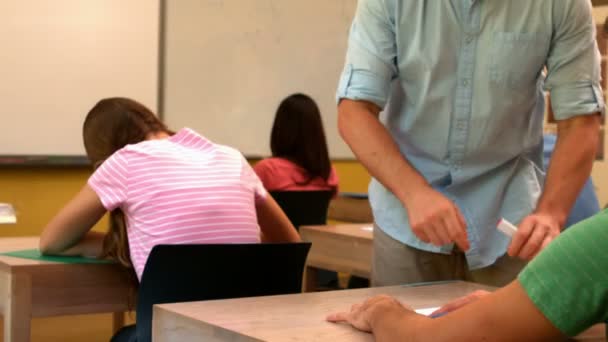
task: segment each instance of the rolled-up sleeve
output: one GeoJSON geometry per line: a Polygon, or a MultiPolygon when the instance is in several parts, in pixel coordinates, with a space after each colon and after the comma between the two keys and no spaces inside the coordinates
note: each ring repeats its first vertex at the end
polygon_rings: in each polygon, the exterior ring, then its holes
{"type": "Polygon", "coordinates": [[[592,17],[591,1],[573,0],[556,3],[553,11],[554,31],[547,63],[548,72],[545,87],[551,94],[552,109],[557,120],[563,120],[577,115],[592,114],[599,112],[604,114],[605,107],[603,93],[600,84],[600,56],[595,38],[596,32],[592,17]]]}
{"type": "Polygon", "coordinates": [[[397,75],[396,58],[395,26],[390,17],[385,2],[381,0],[359,0],[356,13],[350,32],[345,66],[341,76],[337,92],[337,102],[344,98],[355,100],[365,100],[370,101],[382,108],[386,103],[390,87],[390,82],[397,75]]]}

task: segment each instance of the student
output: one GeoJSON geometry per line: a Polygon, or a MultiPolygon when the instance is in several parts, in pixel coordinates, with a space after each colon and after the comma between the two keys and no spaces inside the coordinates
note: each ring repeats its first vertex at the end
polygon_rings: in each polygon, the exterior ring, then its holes
{"type": "Polygon", "coordinates": [[[593,325],[608,320],[608,255],[605,251],[608,247],[608,211],[604,211],[579,223],[565,231],[528,264],[515,281],[491,294],[484,295],[476,294],[479,299],[441,317],[434,319],[419,315],[393,298],[386,296],[378,296],[370,299],[361,305],[354,305],[349,313],[345,312],[331,315],[327,319],[333,322],[348,322],[358,329],[371,332],[375,335],[376,341],[451,341],[455,340],[472,341],[531,341],[559,339],[565,335],[574,336],[593,325]]]}
{"type": "Polygon", "coordinates": [[[272,157],[262,160],[255,165],[254,170],[268,191],[326,190],[331,190],[336,194],[338,190],[338,177],[335,170],[330,162],[324,131],[319,108],[312,98],[303,94],[293,94],[282,101],[277,110],[271,133],[271,144],[272,157]]]}
{"type": "Polygon", "coordinates": [[[86,152],[95,170],[85,186],[45,227],[40,239],[40,249],[43,254],[113,257],[125,267],[133,268],[139,280],[151,249],[158,244],[220,243],[259,243],[262,237],[269,242],[293,242],[301,240],[293,226],[274,200],[267,193],[248,163],[238,151],[212,142],[187,127],[173,134],[146,106],[126,98],[110,98],[99,101],[88,114],[84,122],[83,135],[86,152]],[[107,211],[111,212],[111,228],[107,235],[89,231],[107,211]]]}
{"type": "MultiPolygon", "coordinates": [[[[332,191],[335,197],[338,191],[338,176],[330,161],[327,145],[319,108],[313,99],[304,94],[293,94],[284,99],[280,104],[276,113],[271,133],[271,146],[272,156],[257,163],[254,167],[256,173],[268,191],[306,191],[323,190],[332,191]]],[[[317,277],[319,288],[334,289],[338,287],[338,278],[336,272],[320,271],[317,277]]]]}

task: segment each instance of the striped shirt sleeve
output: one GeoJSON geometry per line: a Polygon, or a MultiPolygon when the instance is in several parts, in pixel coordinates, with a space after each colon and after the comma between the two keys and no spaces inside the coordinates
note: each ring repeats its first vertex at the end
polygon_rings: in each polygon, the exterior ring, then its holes
{"type": "Polygon", "coordinates": [[[553,325],[568,336],[574,336],[596,323],[605,322],[608,318],[608,228],[608,211],[604,211],[571,227],[562,234],[526,266],[519,276],[518,279],[530,299],[534,304],[553,325]]]}
{"type": "Polygon", "coordinates": [[[255,197],[256,203],[265,200],[267,195],[267,192],[262,182],[248,162],[243,156],[242,159],[242,167],[241,178],[244,184],[252,187],[255,197]]]}
{"type": "Polygon", "coordinates": [[[105,208],[109,211],[111,211],[121,206],[126,200],[127,196],[128,174],[128,165],[124,149],[118,151],[108,158],[102,164],[93,174],[88,181],[88,185],[96,192],[105,208]]]}

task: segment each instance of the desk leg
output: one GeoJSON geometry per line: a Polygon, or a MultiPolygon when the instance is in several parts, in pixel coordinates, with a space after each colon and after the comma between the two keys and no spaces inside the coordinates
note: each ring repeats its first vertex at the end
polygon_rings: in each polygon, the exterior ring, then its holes
{"type": "Polygon", "coordinates": [[[114,334],[123,327],[124,327],[125,323],[125,313],[123,312],[114,312],[113,315],[113,334],[114,334]]]}
{"type": "Polygon", "coordinates": [[[318,269],[314,267],[307,266],[305,269],[304,278],[304,287],[303,292],[312,292],[316,291],[317,283],[317,277],[318,269]]]}
{"type": "Polygon", "coordinates": [[[5,274],[7,278],[5,282],[6,286],[4,296],[5,296],[4,319],[4,341],[9,342],[30,341],[30,331],[32,307],[31,298],[31,279],[28,275],[18,274],[5,274]]]}

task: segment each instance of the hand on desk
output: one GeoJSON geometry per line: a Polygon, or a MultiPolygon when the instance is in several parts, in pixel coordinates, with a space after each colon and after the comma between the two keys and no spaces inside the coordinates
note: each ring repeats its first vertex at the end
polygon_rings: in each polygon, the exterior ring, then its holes
{"type": "Polygon", "coordinates": [[[457,206],[449,199],[439,192],[427,185],[412,193],[411,196],[403,201],[408,214],[411,228],[414,233],[420,240],[437,246],[441,246],[454,243],[463,251],[468,251],[469,245],[466,229],[466,221],[457,206]]]}
{"type": "Polygon", "coordinates": [[[415,313],[412,309],[404,305],[394,298],[386,295],[380,295],[367,299],[363,304],[356,304],[352,305],[350,312],[340,312],[328,315],[326,318],[327,322],[340,323],[344,322],[349,324],[359,330],[367,332],[372,332],[374,325],[382,316],[392,315],[394,317],[400,317],[408,313],[415,313]]]}
{"type": "Polygon", "coordinates": [[[552,215],[541,213],[533,213],[525,218],[518,226],[517,232],[514,236],[508,249],[508,254],[512,257],[518,257],[524,260],[531,260],[554,239],[560,234],[560,227],[559,223],[552,215]]]}

